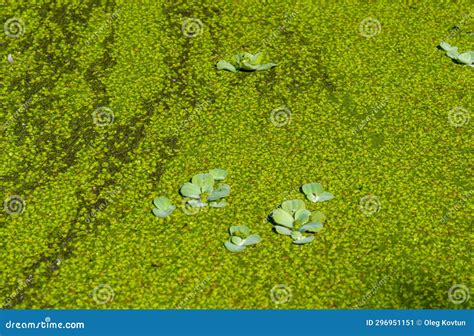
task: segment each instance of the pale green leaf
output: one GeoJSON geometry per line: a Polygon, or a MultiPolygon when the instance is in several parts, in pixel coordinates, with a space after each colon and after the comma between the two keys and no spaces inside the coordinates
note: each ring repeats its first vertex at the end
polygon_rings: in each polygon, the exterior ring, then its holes
{"type": "Polygon", "coordinates": [[[314,236],[306,236],[308,237],[301,238],[293,241],[294,244],[305,244],[309,243],[314,240],[314,236]]]}
{"type": "Polygon", "coordinates": [[[160,196],[162,197],[158,197],[153,200],[154,205],[159,209],[164,211],[171,207],[172,205],[171,201],[168,198],[164,197],[160,196]]]}
{"type": "Polygon", "coordinates": [[[199,186],[195,184],[187,182],[185,183],[184,183],[180,190],[182,195],[186,197],[194,198],[199,199],[200,197],[201,191],[199,186]]]}
{"type": "Polygon", "coordinates": [[[213,201],[226,197],[230,194],[230,186],[226,184],[223,184],[225,185],[220,186],[215,190],[208,196],[208,201],[213,201]]]}
{"type": "Polygon", "coordinates": [[[261,241],[261,237],[257,234],[252,234],[254,235],[251,235],[244,240],[243,245],[246,246],[256,244],[260,242],[261,241]]]}
{"type": "Polygon", "coordinates": [[[279,226],[275,225],[274,227],[277,233],[284,235],[290,236],[292,232],[291,230],[283,226],[279,226]]]}
{"type": "Polygon", "coordinates": [[[246,237],[250,234],[250,230],[247,226],[243,225],[238,225],[240,226],[231,226],[229,230],[231,236],[234,235],[240,235],[244,237],[246,237]]]}
{"type": "Polygon", "coordinates": [[[219,70],[224,70],[232,72],[237,72],[237,70],[234,65],[224,60],[222,60],[217,63],[216,68],[219,70]]]}
{"type": "Polygon", "coordinates": [[[275,222],[281,225],[291,228],[293,227],[293,223],[294,221],[293,216],[284,210],[279,208],[273,211],[272,216],[275,222]]]}
{"type": "Polygon", "coordinates": [[[234,244],[229,241],[226,241],[224,244],[227,249],[232,252],[240,252],[242,251],[247,247],[243,246],[238,246],[234,244]]]}
{"type": "Polygon", "coordinates": [[[282,203],[281,208],[290,214],[293,215],[299,210],[301,209],[305,209],[305,206],[304,201],[300,200],[287,200],[282,203]]]}
{"type": "Polygon", "coordinates": [[[323,228],[323,224],[319,222],[311,222],[299,228],[298,231],[303,232],[313,232],[313,233],[321,231],[323,228]]]}
{"type": "Polygon", "coordinates": [[[225,179],[227,175],[227,171],[223,169],[213,169],[208,172],[213,176],[213,178],[216,180],[223,180],[225,179]]]}

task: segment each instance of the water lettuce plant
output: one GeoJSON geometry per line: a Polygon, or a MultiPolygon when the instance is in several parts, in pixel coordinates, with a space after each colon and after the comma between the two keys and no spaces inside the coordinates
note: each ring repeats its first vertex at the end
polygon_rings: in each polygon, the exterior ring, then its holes
{"type": "Polygon", "coordinates": [[[257,234],[250,234],[250,229],[246,226],[231,226],[229,230],[230,235],[230,239],[224,243],[225,247],[232,252],[242,252],[247,246],[256,244],[261,241],[261,237],[257,234]]]}
{"type": "Polygon", "coordinates": [[[326,191],[325,191],[320,183],[316,183],[311,183],[305,184],[301,187],[303,192],[310,201],[315,202],[321,202],[333,199],[334,195],[333,194],[326,191]]]}
{"type": "Polygon", "coordinates": [[[445,42],[441,42],[439,46],[444,50],[447,52],[446,55],[455,61],[459,63],[465,64],[474,67],[474,51],[468,51],[463,53],[459,53],[458,51],[458,47],[454,46],[452,46],[449,44],[445,42]]]}
{"type": "Polygon", "coordinates": [[[195,175],[190,181],[183,184],[180,190],[181,194],[186,198],[188,204],[194,207],[203,207],[207,206],[216,207],[222,207],[226,206],[226,202],[224,200],[230,193],[230,185],[219,183],[224,180],[227,175],[226,171],[222,169],[214,169],[209,171],[209,173],[195,175]]]}
{"type": "Polygon", "coordinates": [[[233,72],[242,71],[258,71],[267,70],[273,68],[278,64],[272,63],[262,63],[263,53],[258,53],[254,55],[246,52],[242,52],[237,54],[233,56],[233,63],[228,62],[224,60],[219,61],[216,66],[218,70],[225,70],[233,72]]]}
{"type": "Polygon", "coordinates": [[[275,224],[274,227],[275,231],[280,234],[290,236],[295,244],[305,244],[314,240],[314,236],[310,235],[305,235],[305,233],[316,233],[322,230],[325,219],[325,215],[319,211],[311,212],[310,210],[306,209],[304,201],[296,199],[294,200],[288,200],[283,202],[280,207],[272,211],[271,216],[275,224]]]}
{"type": "Polygon", "coordinates": [[[157,207],[152,210],[152,211],[155,216],[163,218],[166,217],[172,213],[176,208],[171,202],[168,198],[161,196],[156,198],[153,200],[153,204],[157,207]]]}

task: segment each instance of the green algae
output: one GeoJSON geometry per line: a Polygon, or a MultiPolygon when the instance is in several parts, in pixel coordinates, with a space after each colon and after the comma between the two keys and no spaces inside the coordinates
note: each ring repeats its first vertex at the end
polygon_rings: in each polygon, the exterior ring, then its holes
{"type": "Polygon", "coordinates": [[[462,122],[473,101],[466,89],[471,81],[471,69],[448,62],[435,46],[449,36],[449,44],[469,47],[468,3],[446,4],[419,3],[329,4],[278,2],[272,4],[209,2],[198,6],[183,2],[167,2],[162,5],[86,1],[76,5],[14,3],[5,7],[1,21],[20,16],[26,27],[24,33],[15,39],[2,34],[2,87],[1,134],[0,189],[5,199],[18,194],[26,203],[21,215],[0,214],[1,268],[0,300],[6,308],[179,308],[208,308],[472,308],[472,300],[456,305],[448,299],[448,290],[458,283],[472,288],[470,201],[466,193],[472,190],[469,161],[472,124],[462,122]],[[296,189],[307,181],[318,181],[338,197],[316,206],[329,217],[324,228],[310,245],[297,246],[273,232],[267,214],[285,199],[304,198],[296,189]],[[197,173],[217,167],[226,168],[232,193],[228,206],[215,212],[205,210],[186,214],[175,186],[197,173]],[[260,50],[280,64],[270,71],[232,74],[216,71],[214,64],[237,50],[260,50]],[[243,253],[231,254],[222,246],[231,225],[247,225],[262,237],[262,242],[243,253]],[[163,193],[178,207],[167,222],[150,215],[150,200],[163,193]],[[277,307],[271,299],[271,288],[283,283],[293,291],[291,300],[277,307]],[[360,23],[369,16],[378,19],[381,29],[372,37],[360,35],[360,23]],[[102,126],[93,122],[93,111],[106,106],[113,112],[113,122],[102,126]],[[180,28],[187,18],[198,18],[202,23],[199,33],[187,38],[180,28]],[[103,284],[114,291],[113,299],[101,305],[93,297],[94,289],[103,284]],[[188,301],[189,292],[204,281],[200,292],[188,301]],[[14,64],[7,63],[7,54],[13,54],[14,64]],[[455,34],[450,28],[464,22],[455,34]]]}

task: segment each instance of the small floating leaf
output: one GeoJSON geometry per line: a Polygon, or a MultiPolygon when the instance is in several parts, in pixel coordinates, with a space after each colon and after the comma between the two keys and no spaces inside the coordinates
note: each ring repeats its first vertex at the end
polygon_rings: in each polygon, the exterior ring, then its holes
{"type": "Polygon", "coordinates": [[[218,70],[225,70],[233,72],[237,72],[237,70],[234,65],[224,60],[220,60],[217,64],[216,66],[218,70]]]}
{"type": "Polygon", "coordinates": [[[180,190],[182,195],[186,197],[194,198],[199,199],[201,191],[199,186],[193,183],[185,182],[187,183],[184,183],[180,190]]]}
{"type": "Polygon", "coordinates": [[[226,241],[224,244],[227,249],[232,252],[240,252],[244,250],[245,248],[245,246],[238,246],[234,244],[229,241],[226,241]]]}
{"type": "Polygon", "coordinates": [[[214,179],[211,174],[198,174],[192,177],[192,184],[194,184],[200,187],[202,193],[207,192],[212,192],[214,183],[214,179]]]}
{"type": "Polygon", "coordinates": [[[301,209],[305,209],[305,206],[304,201],[300,200],[287,200],[289,201],[284,201],[281,206],[281,208],[285,210],[288,213],[292,215],[296,213],[297,211],[301,209]]]}
{"type": "Polygon", "coordinates": [[[261,237],[257,234],[252,234],[254,235],[251,235],[244,240],[243,243],[244,246],[253,245],[259,243],[261,241],[261,237]]]}
{"type": "Polygon", "coordinates": [[[317,197],[317,202],[322,202],[330,200],[334,198],[334,195],[331,193],[324,191],[318,196],[317,197]]]}
{"type": "Polygon", "coordinates": [[[231,226],[229,230],[231,236],[234,235],[241,235],[245,237],[249,235],[250,234],[250,230],[247,226],[241,225],[239,226],[231,226]]]}
{"type": "Polygon", "coordinates": [[[323,224],[318,222],[313,222],[315,223],[309,223],[299,228],[298,231],[303,232],[313,232],[313,233],[321,231],[323,228],[323,224]]]}
{"type": "Polygon", "coordinates": [[[275,209],[272,214],[272,217],[276,223],[287,227],[292,228],[293,226],[294,219],[293,218],[289,213],[284,210],[279,208],[280,209],[275,209]]]}
{"type": "Polygon", "coordinates": [[[284,235],[289,235],[287,236],[291,235],[292,231],[289,229],[283,226],[276,226],[278,225],[274,226],[274,227],[277,232],[278,233],[284,235]]]}
{"type": "Polygon", "coordinates": [[[230,186],[226,184],[223,184],[225,185],[220,186],[215,190],[208,196],[208,201],[213,201],[226,197],[230,194],[230,186]]]}
{"type": "Polygon", "coordinates": [[[213,176],[213,178],[216,180],[223,180],[225,179],[227,175],[227,171],[223,169],[213,169],[208,172],[213,176]]]}
{"type": "Polygon", "coordinates": [[[219,208],[225,207],[228,204],[224,201],[218,202],[212,201],[214,202],[210,202],[209,205],[210,207],[219,208]]]}
{"type": "Polygon", "coordinates": [[[237,236],[232,236],[231,238],[231,242],[236,245],[240,246],[243,245],[244,240],[241,238],[237,236]]]}
{"type": "Polygon", "coordinates": [[[299,239],[293,241],[294,244],[305,244],[309,243],[314,240],[314,236],[309,236],[299,239]]]}

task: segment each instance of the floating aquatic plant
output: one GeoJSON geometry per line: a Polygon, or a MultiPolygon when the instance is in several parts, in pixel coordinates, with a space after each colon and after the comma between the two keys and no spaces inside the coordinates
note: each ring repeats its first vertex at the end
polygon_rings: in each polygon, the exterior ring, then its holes
{"type": "Polygon", "coordinates": [[[250,234],[250,229],[246,226],[231,226],[229,230],[230,236],[230,240],[225,242],[224,244],[227,249],[232,252],[242,252],[247,246],[256,244],[261,241],[261,237],[257,234],[250,234]]]}
{"type": "Polygon", "coordinates": [[[303,193],[305,194],[308,199],[309,200],[313,202],[321,202],[333,199],[334,195],[333,194],[326,191],[325,191],[320,183],[310,183],[302,185],[302,189],[303,193]]]}
{"type": "Polygon", "coordinates": [[[271,216],[276,225],[274,225],[275,231],[280,234],[290,236],[295,244],[305,244],[314,240],[314,236],[310,235],[304,235],[304,233],[316,233],[322,230],[325,219],[325,215],[319,211],[311,212],[310,210],[306,209],[304,201],[300,200],[289,200],[283,202],[280,207],[272,211],[271,216]]]}
{"type": "Polygon", "coordinates": [[[216,184],[216,181],[220,182],[220,181],[224,180],[227,175],[226,171],[222,169],[212,169],[209,173],[203,174],[198,174],[193,177],[190,182],[187,182],[183,184],[180,190],[181,194],[185,197],[188,198],[187,203],[194,207],[203,207],[207,206],[216,207],[222,207],[226,206],[226,202],[224,200],[230,193],[230,186],[226,184],[216,184]]]}
{"type": "Polygon", "coordinates": [[[157,207],[152,210],[152,211],[155,216],[163,218],[166,217],[172,213],[176,208],[171,202],[168,198],[164,197],[160,196],[162,197],[158,197],[153,200],[153,204],[157,207]]]}
{"type": "Polygon", "coordinates": [[[228,62],[224,60],[219,61],[216,66],[218,70],[225,70],[233,72],[242,71],[258,71],[267,70],[273,68],[278,64],[272,63],[262,63],[263,53],[258,53],[254,55],[246,52],[242,52],[244,53],[239,53],[233,56],[233,63],[228,62]]]}
{"type": "Polygon", "coordinates": [[[445,42],[441,42],[440,47],[447,52],[446,55],[452,59],[460,63],[474,67],[474,51],[468,51],[463,53],[459,53],[458,48],[459,47],[453,46],[445,42]]]}

